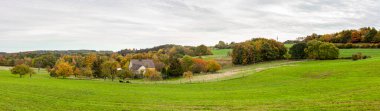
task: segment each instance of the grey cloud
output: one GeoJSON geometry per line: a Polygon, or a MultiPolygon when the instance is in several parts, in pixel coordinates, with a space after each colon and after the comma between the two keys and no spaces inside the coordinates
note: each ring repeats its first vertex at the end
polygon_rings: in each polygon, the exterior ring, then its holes
{"type": "Polygon", "coordinates": [[[255,37],[265,37],[276,38],[277,35],[282,41],[314,33],[330,33],[346,29],[358,28],[368,26],[379,27],[380,5],[377,0],[299,0],[295,1],[273,0],[168,0],[32,0],[2,0],[0,3],[0,40],[7,43],[0,44],[0,51],[6,51],[10,52],[43,49],[75,49],[118,50],[126,48],[142,48],[151,47],[157,45],[170,43],[188,45],[199,45],[201,44],[212,45],[216,43],[220,40],[229,41],[243,41],[255,37]]]}

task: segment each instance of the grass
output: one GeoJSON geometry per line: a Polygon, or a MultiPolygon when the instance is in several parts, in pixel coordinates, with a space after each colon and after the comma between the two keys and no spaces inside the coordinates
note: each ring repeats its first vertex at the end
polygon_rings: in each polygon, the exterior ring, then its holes
{"type": "Polygon", "coordinates": [[[212,59],[230,59],[229,55],[228,57],[228,52],[230,52],[233,50],[231,49],[215,49],[210,51],[214,54],[213,55],[203,56],[201,57],[207,60],[212,59]]]}
{"type": "MultiPolygon", "coordinates": [[[[291,65],[274,68],[258,72],[253,71],[255,70],[244,72],[250,76],[215,82],[192,84],[123,84],[116,82],[97,80],[77,80],[49,78],[46,72],[39,73],[31,78],[19,78],[6,70],[0,70],[0,110],[380,110],[380,76],[379,72],[380,62],[380,50],[366,49],[345,49],[340,51],[342,56],[349,56],[353,53],[362,52],[366,55],[372,56],[373,58],[359,61],[345,60],[310,61],[295,63],[291,65]]],[[[266,65],[277,64],[279,62],[273,62],[266,65]]],[[[244,67],[256,67],[253,65],[244,67]]]]}

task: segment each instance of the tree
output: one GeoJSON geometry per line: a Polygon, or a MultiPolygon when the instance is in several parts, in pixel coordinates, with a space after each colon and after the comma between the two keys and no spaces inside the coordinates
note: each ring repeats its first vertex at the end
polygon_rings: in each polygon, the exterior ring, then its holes
{"type": "Polygon", "coordinates": [[[355,30],[353,31],[352,32],[351,37],[351,41],[352,43],[356,43],[361,42],[361,37],[360,32],[359,32],[355,30]]]}
{"type": "Polygon", "coordinates": [[[90,67],[89,67],[82,68],[82,69],[81,73],[82,71],[82,76],[84,76],[91,79],[93,75],[93,72],[91,68],[90,67]]]}
{"type": "Polygon", "coordinates": [[[221,69],[221,65],[214,60],[210,60],[209,62],[208,60],[207,68],[209,72],[216,72],[221,69]]]}
{"type": "Polygon", "coordinates": [[[181,64],[183,71],[190,71],[192,69],[193,63],[192,57],[191,57],[187,55],[185,55],[181,60],[181,64]]]}
{"type": "Polygon", "coordinates": [[[306,47],[307,49],[307,44],[305,43],[296,43],[298,44],[294,44],[290,49],[289,52],[291,56],[292,59],[304,59],[308,56],[307,55],[305,52],[306,47]]]}
{"type": "Polygon", "coordinates": [[[124,79],[128,78],[132,78],[133,77],[133,73],[129,70],[129,63],[128,62],[123,66],[121,71],[119,71],[119,75],[118,73],[119,78],[124,79]]]}
{"type": "Polygon", "coordinates": [[[364,36],[364,42],[368,43],[373,42],[373,40],[376,34],[377,34],[377,30],[375,28],[371,28],[368,33],[364,36]]]}
{"type": "Polygon", "coordinates": [[[197,56],[208,55],[212,55],[212,53],[208,48],[208,47],[204,45],[199,45],[201,46],[197,46],[195,50],[195,55],[197,56]]]}
{"type": "Polygon", "coordinates": [[[52,54],[44,54],[46,55],[42,55],[36,58],[34,58],[32,64],[40,70],[40,68],[53,67],[54,67],[55,64],[58,59],[57,57],[52,54]]]}
{"type": "Polygon", "coordinates": [[[101,66],[102,70],[101,69],[104,79],[107,79],[105,78],[110,77],[112,80],[113,82],[114,80],[117,75],[117,69],[120,68],[120,64],[116,61],[115,60],[112,60],[104,62],[101,66]]]}
{"type": "Polygon", "coordinates": [[[223,41],[219,41],[218,44],[217,44],[213,47],[220,49],[224,49],[228,48],[228,45],[223,41]]]}
{"type": "Polygon", "coordinates": [[[278,59],[283,59],[285,54],[287,53],[287,49],[284,45],[283,43],[277,42],[278,41],[262,38],[254,38],[252,40],[240,43],[235,45],[232,52],[232,60],[233,64],[239,64],[243,65],[255,63],[263,61],[275,60],[278,59]]]}
{"type": "Polygon", "coordinates": [[[57,76],[57,77],[62,76],[64,78],[69,77],[69,76],[74,74],[73,68],[74,67],[69,64],[69,63],[62,60],[60,60],[55,67],[56,68],[54,72],[57,76]]]}
{"type": "Polygon", "coordinates": [[[373,41],[373,42],[378,43],[380,42],[380,33],[379,32],[374,36],[373,41]]]}
{"type": "Polygon", "coordinates": [[[177,59],[179,58],[174,57],[170,57],[169,62],[169,66],[167,72],[168,75],[171,76],[176,77],[180,76],[184,72],[181,66],[181,64],[179,60],[177,59]]]}
{"type": "Polygon", "coordinates": [[[190,80],[190,83],[193,76],[193,73],[190,71],[188,71],[183,73],[183,77],[189,80],[190,80]]]}
{"type": "Polygon", "coordinates": [[[35,73],[33,69],[32,69],[28,66],[24,64],[20,64],[22,65],[17,65],[9,70],[12,72],[10,73],[14,74],[18,74],[20,77],[21,79],[23,75],[29,74],[31,79],[32,74],[33,74],[35,73]]]}

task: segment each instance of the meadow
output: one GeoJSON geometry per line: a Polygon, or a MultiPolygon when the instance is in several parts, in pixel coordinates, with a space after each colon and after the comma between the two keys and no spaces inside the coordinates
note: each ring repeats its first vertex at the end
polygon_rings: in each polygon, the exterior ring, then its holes
{"type": "MultiPolygon", "coordinates": [[[[365,55],[369,55],[373,58],[358,61],[346,60],[328,60],[324,61],[310,60],[293,63],[289,65],[267,69],[262,71],[249,70],[244,72],[247,76],[213,82],[200,83],[172,84],[130,84],[99,80],[79,80],[50,78],[46,71],[42,71],[31,78],[20,78],[16,75],[12,75],[6,68],[0,68],[0,110],[112,110],[380,110],[380,75],[379,71],[380,63],[380,50],[374,49],[341,49],[341,57],[347,57],[357,52],[361,52],[365,55]]],[[[227,58],[227,52],[230,50],[214,50],[215,55],[209,56],[207,58],[227,58]]],[[[269,62],[264,64],[269,66],[279,64],[279,62],[269,62]]],[[[248,68],[257,67],[254,65],[242,66],[248,68]]],[[[233,69],[233,67],[222,70],[223,71],[233,69]]]]}

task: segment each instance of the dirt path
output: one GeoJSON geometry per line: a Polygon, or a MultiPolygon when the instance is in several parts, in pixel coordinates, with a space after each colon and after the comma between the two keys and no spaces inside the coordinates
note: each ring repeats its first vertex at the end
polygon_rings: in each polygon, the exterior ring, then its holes
{"type": "MultiPolygon", "coordinates": [[[[209,74],[211,73],[206,74],[194,75],[192,79],[191,78],[191,83],[195,83],[212,82],[223,80],[227,80],[231,79],[238,78],[254,74],[254,72],[259,72],[273,68],[275,68],[285,66],[295,66],[291,64],[302,62],[304,61],[273,61],[271,62],[267,62],[256,64],[244,66],[238,66],[227,69],[225,69],[219,73],[209,74]]],[[[190,80],[183,78],[175,80],[174,80],[154,81],[156,82],[146,81],[134,81],[131,83],[146,84],[173,84],[190,83],[190,80]]]]}
{"type": "MultiPolygon", "coordinates": [[[[275,64],[264,64],[264,66],[253,66],[255,65],[245,67],[237,68],[220,73],[212,74],[207,74],[194,76],[192,79],[192,82],[206,82],[216,80],[224,80],[233,78],[233,76],[239,76],[237,77],[246,76],[254,73],[246,73],[244,72],[249,72],[254,70],[256,72],[260,72],[268,69],[285,66],[294,66],[289,64],[291,64],[299,62],[303,62],[301,61],[288,61],[286,62],[275,64]],[[268,65],[270,66],[267,66],[268,65]]],[[[181,79],[184,80],[186,79],[181,79]]]]}

